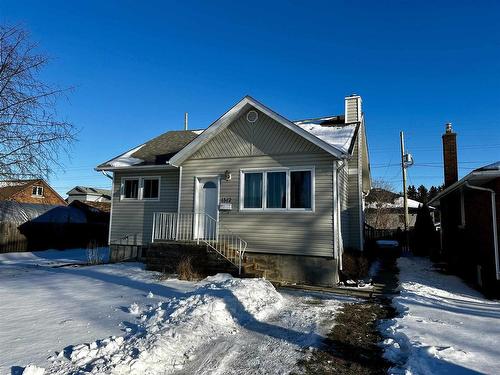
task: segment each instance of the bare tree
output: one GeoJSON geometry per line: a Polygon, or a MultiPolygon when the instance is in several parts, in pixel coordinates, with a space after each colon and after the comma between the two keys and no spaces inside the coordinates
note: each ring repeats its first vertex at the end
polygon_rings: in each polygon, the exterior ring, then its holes
{"type": "Polygon", "coordinates": [[[381,179],[372,181],[372,189],[367,198],[368,206],[366,218],[369,224],[378,229],[390,229],[399,225],[398,220],[399,219],[394,207],[394,201],[397,196],[392,185],[386,181],[381,179]]]}
{"type": "Polygon", "coordinates": [[[60,165],[58,155],[62,152],[68,152],[68,147],[75,139],[76,129],[72,124],[58,118],[56,107],[57,100],[66,93],[68,89],[60,89],[49,85],[41,80],[39,76],[40,71],[48,62],[48,58],[36,51],[37,47],[30,39],[29,33],[20,27],[16,26],[9,27],[0,25],[0,178],[5,179],[46,177],[54,167],[60,165]]]}

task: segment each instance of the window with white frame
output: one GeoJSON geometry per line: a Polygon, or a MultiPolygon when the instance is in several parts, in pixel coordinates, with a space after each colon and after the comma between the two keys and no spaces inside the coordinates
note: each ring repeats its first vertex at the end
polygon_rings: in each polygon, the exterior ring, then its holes
{"type": "Polygon", "coordinates": [[[160,177],[128,177],[122,178],[121,187],[121,200],[158,200],[160,193],[160,177]]]}
{"type": "Polygon", "coordinates": [[[142,199],[159,199],[159,183],[160,179],[157,177],[146,177],[142,179],[142,199]]]}
{"type": "Polygon", "coordinates": [[[44,190],[43,186],[33,186],[32,189],[32,196],[37,197],[43,197],[44,190]]]}
{"type": "Polygon", "coordinates": [[[125,178],[127,179],[123,179],[122,186],[122,193],[121,198],[124,199],[128,199],[135,200],[139,199],[139,178],[125,178]]]}
{"type": "Polygon", "coordinates": [[[314,206],[314,168],[294,168],[292,169],[248,170],[241,171],[240,209],[252,211],[312,211],[314,206]]]}

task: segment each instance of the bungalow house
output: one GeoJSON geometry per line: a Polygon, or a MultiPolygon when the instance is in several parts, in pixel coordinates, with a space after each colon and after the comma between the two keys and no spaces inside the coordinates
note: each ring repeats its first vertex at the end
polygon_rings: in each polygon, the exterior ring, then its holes
{"type": "Polygon", "coordinates": [[[500,201],[497,197],[500,192],[500,161],[496,162],[474,170],[458,181],[458,173],[456,135],[452,130],[451,124],[447,124],[446,131],[443,138],[445,189],[429,202],[440,209],[441,217],[441,238],[442,258],[449,265],[450,269],[478,286],[488,294],[500,296],[500,262],[498,233],[500,232],[500,201]]]}
{"type": "Polygon", "coordinates": [[[95,170],[113,172],[111,219],[109,241],[114,253],[124,241],[144,249],[161,243],[167,247],[173,243],[200,243],[239,269],[252,261],[267,278],[276,280],[331,285],[338,282],[344,249],[363,250],[364,200],[371,187],[369,163],[361,96],[345,97],[345,115],[291,121],[251,97],[246,96],[204,130],[192,130],[170,131],[136,147],[98,166],[95,170]]]}

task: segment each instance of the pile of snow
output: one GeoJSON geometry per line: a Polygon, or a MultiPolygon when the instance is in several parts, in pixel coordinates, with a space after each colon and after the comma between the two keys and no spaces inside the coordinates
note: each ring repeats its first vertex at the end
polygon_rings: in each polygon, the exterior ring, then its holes
{"type": "Polygon", "coordinates": [[[126,167],[135,165],[143,162],[143,160],[138,158],[132,157],[133,154],[142,148],[146,144],[143,144],[131,150],[108,162],[108,165],[112,167],[126,167]]]}
{"type": "Polygon", "coordinates": [[[460,279],[454,276],[444,275],[432,270],[432,265],[429,260],[418,258],[400,258],[398,264],[400,271],[401,294],[393,299],[393,304],[399,313],[397,318],[381,323],[381,330],[386,339],[383,343],[386,358],[396,364],[390,372],[396,374],[426,374],[497,373],[500,366],[500,348],[497,341],[500,336],[500,302],[487,300],[478,292],[465,285],[460,279]]]}
{"type": "MultiPolygon", "coordinates": [[[[58,266],[65,264],[86,264],[88,260],[88,249],[80,249],[52,250],[48,250],[32,252],[22,252],[6,253],[0,254],[0,265],[34,266],[47,266],[51,267],[58,266]]],[[[95,250],[101,262],[105,263],[109,261],[109,247],[99,247],[93,250],[95,250]]]]}
{"type": "Polygon", "coordinates": [[[137,330],[125,337],[115,337],[73,347],[69,355],[62,352],[55,358],[52,366],[46,372],[50,374],[61,374],[81,372],[92,374],[110,373],[123,374],[138,374],[169,373],[182,368],[186,362],[194,358],[198,349],[221,336],[235,335],[243,324],[265,318],[268,314],[280,308],[283,298],[268,281],[261,279],[237,279],[230,276],[220,274],[206,279],[197,289],[183,297],[175,298],[144,308],[136,304],[129,307],[131,313],[138,316],[139,326],[137,330]]]}
{"type": "Polygon", "coordinates": [[[343,152],[344,153],[348,153],[356,130],[357,125],[331,126],[324,126],[306,121],[299,121],[294,123],[311,134],[343,152]]]}

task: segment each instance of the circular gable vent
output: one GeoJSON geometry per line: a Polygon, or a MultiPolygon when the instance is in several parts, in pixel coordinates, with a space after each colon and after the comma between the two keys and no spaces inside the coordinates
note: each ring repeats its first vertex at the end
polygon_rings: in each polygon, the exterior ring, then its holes
{"type": "Polygon", "coordinates": [[[248,112],[246,116],[247,121],[251,123],[255,123],[257,121],[258,117],[258,113],[256,111],[252,110],[248,112]]]}

